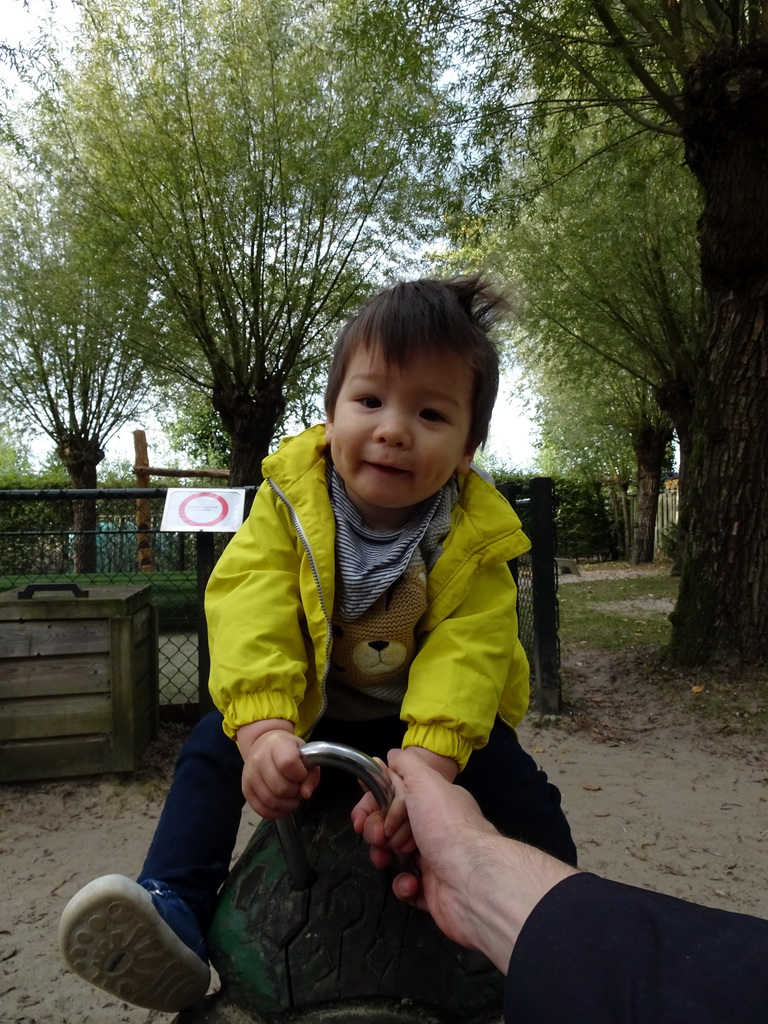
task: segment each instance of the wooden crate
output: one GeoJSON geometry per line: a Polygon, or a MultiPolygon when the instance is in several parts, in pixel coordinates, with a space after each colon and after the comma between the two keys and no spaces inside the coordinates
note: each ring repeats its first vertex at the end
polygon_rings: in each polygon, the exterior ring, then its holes
{"type": "Polygon", "coordinates": [[[19,590],[0,593],[0,782],[131,771],[158,726],[158,611],[150,603],[150,586],[88,587],[87,596],[76,597],[72,591],[51,593],[41,589],[28,599],[21,599],[19,590]]]}

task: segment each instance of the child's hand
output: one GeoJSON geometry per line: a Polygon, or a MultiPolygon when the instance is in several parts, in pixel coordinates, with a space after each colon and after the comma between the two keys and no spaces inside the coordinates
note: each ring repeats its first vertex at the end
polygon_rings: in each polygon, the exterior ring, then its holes
{"type": "Polygon", "coordinates": [[[310,796],[319,782],[320,771],[317,767],[307,770],[298,754],[305,741],[295,736],[289,723],[285,723],[289,728],[278,726],[262,732],[246,747],[238,731],[238,739],[244,759],[242,778],[242,787],[245,798],[254,811],[262,817],[274,819],[281,818],[295,810],[301,800],[310,796]]]}
{"type": "Polygon", "coordinates": [[[380,869],[389,866],[393,859],[393,854],[405,854],[415,851],[415,845],[407,816],[402,779],[390,770],[380,760],[376,759],[386,772],[395,792],[394,798],[385,816],[372,793],[367,791],[351,812],[353,826],[356,832],[363,835],[370,848],[370,857],[373,864],[380,869]]]}
{"type": "MultiPolygon", "coordinates": [[[[380,811],[372,794],[368,793],[361,799],[352,811],[352,819],[355,830],[362,835],[369,844],[371,861],[378,868],[386,868],[393,860],[393,855],[408,854],[414,852],[416,848],[407,814],[405,800],[403,780],[377,758],[377,762],[384,768],[395,791],[395,796],[386,816],[380,811]]],[[[414,746],[410,748],[419,759],[438,772],[447,782],[453,782],[458,772],[458,765],[454,760],[426,749],[414,746]]]]}

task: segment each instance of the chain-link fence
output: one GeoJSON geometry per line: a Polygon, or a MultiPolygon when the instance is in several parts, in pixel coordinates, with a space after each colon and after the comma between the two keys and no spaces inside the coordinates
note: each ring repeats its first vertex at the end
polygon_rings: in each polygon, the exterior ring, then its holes
{"type": "MultiPolygon", "coordinates": [[[[6,591],[32,583],[76,583],[82,587],[119,585],[150,586],[152,603],[158,608],[159,624],[160,705],[165,717],[182,717],[197,705],[200,684],[198,658],[202,592],[206,581],[199,576],[199,534],[160,531],[166,488],[151,488],[138,490],[58,491],[0,491],[0,590],[6,591]]],[[[228,534],[205,535],[217,558],[229,538],[228,534]]]]}
{"type": "MultiPolygon", "coordinates": [[[[160,709],[164,718],[185,717],[196,714],[201,694],[207,693],[207,645],[202,600],[209,570],[231,535],[225,534],[161,532],[160,528],[167,487],[143,489],[61,490],[0,490],[0,591],[8,591],[34,583],[76,583],[81,586],[138,585],[151,587],[151,601],[159,610],[160,709]]],[[[554,558],[544,552],[543,568],[536,563],[536,536],[547,523],[553,529],[551,499],[548,510],[533,482],[527,487],[507,485],[500,488],[519,512],[525,531],[534,542],[533,556],[527,553],[513,564],[519,592],[518,612],[520,636],[536,676],[537,690],[541,693],[543,672],[558,671],[554,558]],[[541,574],[550,575],[551,597],[545,584],[542,599],[536,596],[542,589],[541,574]],[[542,659],[541,640],[552,648],[542,659]],[[539,606],[543,600],[555,606],[548,611],[539,606]],[[545,623],[555,621],[554,633],[545,623]]]]}

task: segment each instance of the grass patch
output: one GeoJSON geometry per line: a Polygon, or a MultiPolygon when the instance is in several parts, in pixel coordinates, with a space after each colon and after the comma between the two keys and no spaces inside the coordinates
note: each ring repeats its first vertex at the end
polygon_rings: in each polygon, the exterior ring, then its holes
{"type": "Polygon", "coordinates": [[[581,644],[609,652],[654,648],[660,651],[669,641],[671,626],[668,616],[677,595],[678,580],[661,570],[658,574],[645,572],[637,576],[612,579],[590,579],[588,572],[578,579],[560,586],[558,593],[560,612],[560,634],[563,641],[581,644]]]}

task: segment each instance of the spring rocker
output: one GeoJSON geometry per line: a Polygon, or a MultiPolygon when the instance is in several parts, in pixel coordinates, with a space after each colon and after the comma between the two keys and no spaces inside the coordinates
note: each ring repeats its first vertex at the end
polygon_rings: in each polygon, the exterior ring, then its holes
{"type": "Polygon", "coordinates": [[[399,902],[391,891],[391,873],[373,868],[365,844],[351,827],[349,812],[359,796],[358,778],[371,791],[382,809],[388,808],[392,795],[386,775],[374,760],[348,746],[325,742],[309,742],[300,753],[307,768],[323,765],[323,778],[315,794],[281,822],[261,821],[222,889],[208,938],[209,956],[221,979],[221,990],[178,1014],[173,1024],[345,1024],[363,1020],[372,1024],[478,1024],[500,1021],[504,978],[482,954],[466,950],[444,937],[428,914],[399,902]]]}

